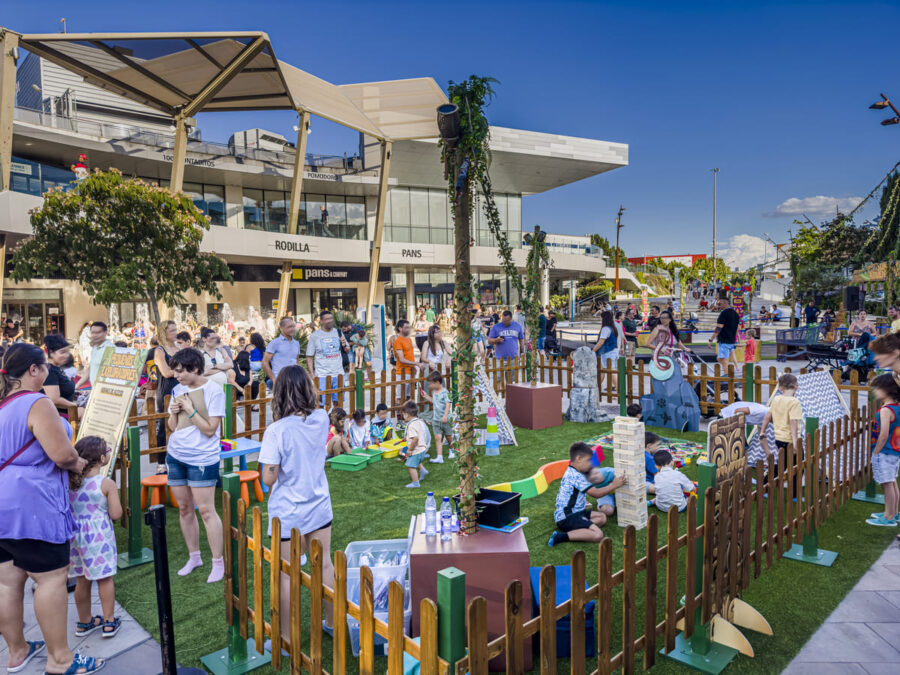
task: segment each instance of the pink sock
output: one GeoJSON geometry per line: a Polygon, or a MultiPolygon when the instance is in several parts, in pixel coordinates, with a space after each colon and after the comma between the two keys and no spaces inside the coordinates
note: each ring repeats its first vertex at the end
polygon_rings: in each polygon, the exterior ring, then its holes
{"type": "Polygon", "coordinates": [[[207,580],[207,583],[214,583],[222,580],[224,576],[224,562],[223,558],[214,558],[212,561],[212,568],[207,580]]]}
{"type": "Polygon", "coordinates": [[[195,552],[190,552],[188,562],[176,573],[180,576],[185,576],[192,572],[195,569],[202,566],[202,561],[200,551],[193,551],[195,552]]]}

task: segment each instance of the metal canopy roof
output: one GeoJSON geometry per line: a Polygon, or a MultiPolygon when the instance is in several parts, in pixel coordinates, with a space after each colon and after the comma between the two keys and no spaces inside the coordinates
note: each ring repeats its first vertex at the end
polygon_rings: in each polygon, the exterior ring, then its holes
{"type": "Polygon", "coordinates": [[[21,35],[21,47],[82,76],[89,83],[173,116],[186,113],[189,117],[199,112],[291,109],[303,110],[383,140],[398,140],[438,137],[434,109],[447,98],[434,80],[430,78],[336,86],[277,59],[267,33],[258,31],[239,32],[157,33],[62,33],[21,35]]]}

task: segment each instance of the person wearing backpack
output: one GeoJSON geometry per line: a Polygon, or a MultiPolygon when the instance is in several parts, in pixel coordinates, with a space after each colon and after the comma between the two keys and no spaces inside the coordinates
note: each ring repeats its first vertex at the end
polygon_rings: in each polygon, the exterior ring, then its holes
{"type": "MultiPolygon", "coordinates": [[[[601,391],[603,386],[603,371],[610,368],[615,369],[619,355],[618,344],[618,336],[612,311],[607,309],[601,313],[601,328],[598,339],[592,350],[600,358],[603,368],[600,372],[598,385],[601,391]]],[[[615,392],[615,386],[616,376],[614,372],[607,373],[610,392],[615,392]]]]}

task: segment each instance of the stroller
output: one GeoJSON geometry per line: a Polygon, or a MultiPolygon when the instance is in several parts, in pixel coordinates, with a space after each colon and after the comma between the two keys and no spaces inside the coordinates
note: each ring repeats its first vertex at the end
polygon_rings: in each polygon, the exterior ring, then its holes
{"type": "Polygon", "coordinates": [[[864,333],[855,342],[850,339],[845,339],[842,346],[846,351],[846,364],[842,370],[842,381],[846,381],[850,379],[850,375],[852,371],[856,370],[859,376],[859,382],[864,383],[868,381],[868,376],[869,370],[875,366],[874,355],[868,347],[871,337],[868,333],[864,333]]]}
{"type": "MultiPolygon", "coordinates": [[[[734,392],[735,401],[728,401],[728,386],[726,382],[717,383],[709,380],[704,383],[698,380],[693,387],[700,403],[701,414],[706,407],[705,417],[714,417],[717,413],[703,404],[717,402],[723,405],[728,405],[742,400],[736,386],[734,392]]],[[[701,376],[703,361],[692,351],[682,351],[681,357],[687,368],[687,372],[697,378],[701,376]]]]}
{"type": "Polygon", "coordinates": [[[556,337],[551,335],[546,335],[544,342],[544,349],[549,356],[557,357],[561,357],[561,351],[559,343],[556,337]]]}

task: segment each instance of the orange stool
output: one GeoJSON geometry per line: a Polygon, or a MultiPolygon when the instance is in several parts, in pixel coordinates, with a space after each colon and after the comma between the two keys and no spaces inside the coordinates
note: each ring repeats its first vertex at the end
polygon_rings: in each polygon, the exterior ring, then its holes
{"type": "Polygon", "coordinates": [[[164,503],[167,495],[170,504],[177,509],[178,505],[176,500],[167,487],[167,475],[163,474],[159,474],[146,477],[141,479],[141,509],[146,510],[149,495],[150,505],[156,505],[164,503]]]}
{"type": "Polygon", "coordinates": [[[264,502],[264,496],[261,485],[259,472],[254,470],[242,470],[235,472],[240,479],[241,498],[249,508],[249,490],[247,484],[252,482],[253,484],[256,501],[260,503],[264,502]]]}

